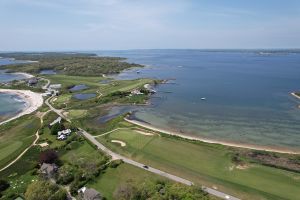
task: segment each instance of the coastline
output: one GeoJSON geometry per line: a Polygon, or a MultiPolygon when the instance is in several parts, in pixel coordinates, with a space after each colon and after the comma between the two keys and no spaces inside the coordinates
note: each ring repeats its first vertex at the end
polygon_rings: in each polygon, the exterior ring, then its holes
{"type": "Polygon", "coordinates": [[[212,140],[194,136],[191,136],[180,133],[174,131],[170,131],[163,129],[155,127],[152,125],[148,123],[141,122],[136,120],[132,120],[125,117],[124,120],[132,124],[139,126],[158,132],[174,136],[177,136],[186,139],[199,141],[211,144],[218,144],[231,147],[249,149],[253,150],[257,150],[271,152],[289,154],[300,154],[300,151],[296,151],[284,149],[267,147],[260,146],[247,144],[242,144],[231,142],[217,141],[219,140],[212,140]]]}
{"type": "Polygon", "coordinates": [[[296,98],[300,100],[300,96],[299,96],[294,92],[289,93],[296,98]]]}
{"type": "Polygon", "coordinates": [[[35,77],[32,75],[27,73],[21,72],[12,72],[14,73],[10,73],[8,74],[20,75],[24,76],[24,79],[29,79],[35,77]]]}
{"type": "Polygon", "coordinates": [[[16,115],[4,121],[0,122],[0,125],[4,124],[20,117],[31,113],[35,111],[40,107],[43,105],[43,98],[41,94],[33,92],[29,90],[22,90],[4,89],[0,89],[0,93],[3,93],[17,95],[23,99],[26,102],[26,106],[23,108],[21,112],[20,112],[16,115]]]}

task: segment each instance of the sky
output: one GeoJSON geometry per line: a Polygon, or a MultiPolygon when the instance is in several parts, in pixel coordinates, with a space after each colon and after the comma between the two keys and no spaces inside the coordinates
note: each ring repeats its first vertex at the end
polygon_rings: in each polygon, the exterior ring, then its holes
{"type": "Polygon", "coordinates": [[[148,49],[236,49],[271,48],[300,48],[300,0],[294,0],[14,0],[13,0],[0,0],[0,51],[44,51],[93,50],[148,49]]]}

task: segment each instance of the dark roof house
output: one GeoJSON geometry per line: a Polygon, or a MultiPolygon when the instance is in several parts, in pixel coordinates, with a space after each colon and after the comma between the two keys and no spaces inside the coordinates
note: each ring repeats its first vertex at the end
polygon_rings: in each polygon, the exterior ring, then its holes
{"type": "Polygon", "coordinates": [[[40,169],[40,171],[44,176],[48,178],[52,178],[55,173],[56,173],[58,169],[57,165],[53,164],[43,163],[40,169]]]}
{"type": "Polygon", "coordinates": [[[86,200],[103,200],[103,198],[101,194],[97,191],[95,189],[91,188],[82,187],[82,188],[78,190],[78,193],[81,198],[81,199],[86,200]]]}
{"type": "Polygon", "coordinates": [[[38,83],[38,79],[36,78],[32,78],[28,80],[28,85],[32,86],[33,85],[37,84],[38,83]]]}

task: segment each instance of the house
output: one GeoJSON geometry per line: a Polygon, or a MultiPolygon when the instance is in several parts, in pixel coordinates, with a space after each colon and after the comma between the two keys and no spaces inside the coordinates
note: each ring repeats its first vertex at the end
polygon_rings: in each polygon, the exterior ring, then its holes
{"type": "Polygon", "coordinates": [[[59,140],[63,140],[67,139],[67,136],[65,135],[61,135],[57,136],[58,141],[59,140]]]}
{"type": "Polygon", "coordinates": [[[66,137],[70,135],[72,131],[69,129],[65,129],[67,130],[58,131],[57,134],[57,139],[60,140],[64,140],[68,138],[66,137]]]}
{"type": "Polygon", "coordinates": [[[37,84],[38,83],[38,79],[34,77],[35,78],[30,78],[28,81],[28,86],[33,86],[37,84]]]}
{"type": "Polygon", "coordinates": [[[102,200],[103,198],[101,194],[99,192],[92,188],[83,187],[78,190],[78,193],[81,198],[81,199],[86,200],[102,200]]]}
{"type": "Polygon", "coordinates": [[[50,87],[48,88],[53,89],[60,89],[62,85],[60,84],[52,84],[48,86],[50,87]]]}
{"type": "Polygon", "coordinates": [[[40,169],[41,174],[45,176],[44,177],[48,178],[52,178],[57,171],[58,169],[57,164],[56,166],[53,162],[53,164],[43,163],[40,169]]]}
{"type": "Polygon", "coordinates": [[[136,95],[142,95],[144,93],[139,92],[141,91],[136,89],[132,91],[131,90],[131,94],[136,95]]]}
{"type": "Polygon", "coordinates": [[[72,131],[69,129],[65,129],[67,130],[58,131],[58,135],[64,135],[69,136],[70,135],[72,131]]]}
{"type": "Polygon", "coordinates": [[[50,126],[52,126],[57,123],[60,123],[62,119],[63,118],[59,117],[58,118],[54,120],[54,121],[50,123],[50,126]]]}
{"type": "Polygon", "coordinates": [[[41,95],[45,97],[48,96],[52,96],[52,93],[48,91],[44,93],[41,95]]]}

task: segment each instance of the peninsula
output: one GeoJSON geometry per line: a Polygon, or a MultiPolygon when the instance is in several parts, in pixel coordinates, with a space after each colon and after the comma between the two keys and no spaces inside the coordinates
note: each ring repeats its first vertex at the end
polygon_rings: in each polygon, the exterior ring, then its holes
{"type": "Polygon", "coordinates": [[[0,170],[1,184],[6,186],[1,193],[0,199],[20,197],[30,199],[32,194],[45,189],[52,192],[51,198],[61,200],[68,198],[79,199],[88,191],[98,198],[115,199],[127,199],[124,193],[144,199],[150,198],[167,199],[174,197],[178,199],[212,200],[223,199],[294,199],[299,196],[300,174],[299,152],[279,149],[272,149],[207,140],[188,136],[183,134],[159,129],[139,121],[128,119],[128,109],[120,110],[117,114],[109,112],[114,108],[122,106],[141,106],[152,100],[151,96],[156,92],[153,88],[164,81],[147,78],[129,80],[114,80],[110,75],[129,68],[144,67],[137,64],[128,63],[121,57],[97,57],[93,54],[71,53],[10,53],[0,55],[1,57],[37,61],[3,66],[13,72],[33,73],[31,79],[16,81],[1,85],[0,92],[19,94],[29,103],[25,110],[14,117],[0,124],[0,151],[4,152],[0,157],[0,170]],[[42,70],[52,70],[56,73],[42,74],[42,70]],[[282,193],[282,188],[287,188],[289,193],[282,193]]]}

